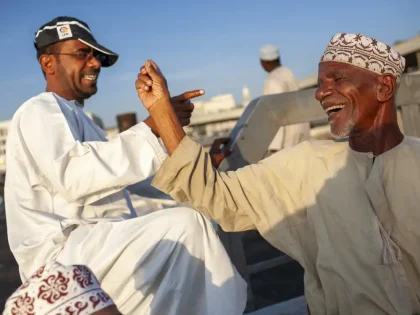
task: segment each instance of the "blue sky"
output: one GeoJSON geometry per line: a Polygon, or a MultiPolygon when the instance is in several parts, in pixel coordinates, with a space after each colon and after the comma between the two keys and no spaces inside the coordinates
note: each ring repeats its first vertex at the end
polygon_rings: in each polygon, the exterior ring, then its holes
{"type": "Polygon", "coordinates": [[[283,64],[289,67],[299,79],[316,73],[318,60],[331,36],[338,32],[360,32],[392,45],[395,40],[410,38],[420,33],[420,1],[415,0],[345,1],[319,1],[287,0],[236,1],[222,0],[204,1],[161,0],[153,1],[132,0],[108,1],[84,0],[60,1],[0,0],[0,70],[1,120],[10,119],[21,103],[45,89],[45,82],[37,63],[32,42],[36,30],[44,23],[59,15],[75,16],[87,22],[99,42],[120,54],[120,58],[116,65],[101,72],[98,93],[86,102],[86,109],[100,115],[107,126],[116,125],[115,114],[123,112],[136,111],[139,119],[146,117],[146,113],[138,99],[133,84],[139,68],[147,58],[152,58],[157,62],[168,79],[172,95],[191,89],[204,88],[206,92],[203,100],[220,93],[233,93],[237,102],[241,103],[241,92],[244,84],[250,88],[252,97],[260,96],[266,74],[261,70],[258,60],[258,48],[267,42],[279,46],[283,64]]]}

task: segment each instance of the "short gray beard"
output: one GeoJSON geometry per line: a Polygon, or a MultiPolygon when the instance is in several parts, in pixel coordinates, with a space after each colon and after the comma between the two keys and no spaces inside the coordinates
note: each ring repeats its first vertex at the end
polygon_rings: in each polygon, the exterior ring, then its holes
{"type": "Polygon", "coordinates": [[[345,126],[336,132],[333,132],[332,128],[330,128],[330,132],[332,137],[336,140],[340,140],[343,139],[348,138],[355,125],[355,123],[351,120],[347,122],[345,126]]]}

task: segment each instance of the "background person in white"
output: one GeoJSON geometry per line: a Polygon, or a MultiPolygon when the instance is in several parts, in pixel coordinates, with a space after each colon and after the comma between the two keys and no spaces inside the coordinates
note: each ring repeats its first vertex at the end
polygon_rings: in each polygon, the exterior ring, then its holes
{"type": "MultiPolygon", "coordinates": [[[[125,187],[151,177],[167,156],[151,128],[146,123],[141,123],[123,132],[115,139],[107,142],[103,131],[86,116],[83,110],[84,101],[96,93],[98,78],[102,67],[109,67],[116,62],[118,55],[97,43],[86,23],[74,18],[59,17],[42,26],[37,33],[35,43],[38,59],[46,78],[46,91],[30,99],[19,108],[12,119],[7,146],[7,159],[8,171],[5,190],[7,226],[10,247],[19,265],[22,281],[27,280],[37,269],[53,259],[65,265],[75,264],[88,266],[97,277],[103,289],[111,296],[121,313],[137,315],[146,314],[242,314],[246,301],[246,285],[232,265],[210,222],[193,210],[186,208],[176,208],[154,212],[137,217],[130,199],[130,193],[125,187]]],[[[189,98],[203,94],[203,90],[184,93],[189,98]]],[[[189,111],[177,111],[178,118],[185,121],[189,111]]],[[[153,128],[153,121],[147,121],[153,128]]]]}
{"type": "MultiPolygon", "coordinates": [[[[271,45],[265,45],[260,48],[260,62],[263,69],[269,74],[265,81],[263,94],[266,95],[297,91],[298,89],[298,83],[294,75],[290,69],[281,65],[280,57],[278,47],[271,45]]],[[[309,133],[310,127],[309,123],[300,123],[279,128],[279,130],[268,148],[269,152],[274,152],[296,145],[301,142],[309,139],[309,133]]]]}

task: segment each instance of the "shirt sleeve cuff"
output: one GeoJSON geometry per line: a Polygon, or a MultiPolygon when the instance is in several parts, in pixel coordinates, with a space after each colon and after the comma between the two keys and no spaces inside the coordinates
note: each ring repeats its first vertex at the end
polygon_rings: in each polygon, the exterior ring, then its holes
{"type": "Polygon", "coordinates": [[[129,129],[133,131],[137,134],[145,138],[152,147],[156,155],[159,165],[160,167],[167,157],[167,153],[164,149],[163,143],[155,136],[150,127],[148,127],[144,122],[140,122],[142,123],[137,124],[129,129]]]}
{"type": "Polygon", "coordinates": [[[153,179],[152,186],[168,194],[174,189],[175,181],[176,177],[179,173],[179,170],[195,160],[199,154],[200,150],[200,146],[190,138],[187,136],[185,136],[173,154],[165,160],[161,167],[153,179]]]}

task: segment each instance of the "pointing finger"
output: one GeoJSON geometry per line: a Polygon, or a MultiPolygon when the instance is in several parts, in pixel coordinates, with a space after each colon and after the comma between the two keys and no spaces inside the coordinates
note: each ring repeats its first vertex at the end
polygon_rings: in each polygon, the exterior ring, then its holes
{"type": "Polygon", "coordinates": [[[205,94],[205,91],[202,89],[198,90],[189,91],[185,92],[182,94],[184,98],[184,100],[189,100],[193,98],[195,98],[201,96],[205,94]]]}
{"type": "Polygon", "coordinates": [[[171,101],[185,101],[201,96],[205,94],[205,91],[202,89],[198,90],[194,90],[185,92],[179,95],[172,98],[171,97],[171,101]]]}

